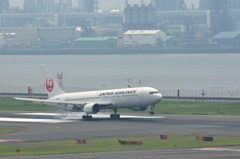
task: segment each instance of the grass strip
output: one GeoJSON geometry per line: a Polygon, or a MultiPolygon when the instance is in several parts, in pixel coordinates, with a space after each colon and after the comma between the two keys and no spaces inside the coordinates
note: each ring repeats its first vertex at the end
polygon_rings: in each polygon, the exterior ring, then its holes
{"type": "MultiPolygon", "coordinates": [[[[221,115],[236,116],[240,116],[240,102],[205,102],[205,103],[198,101],[162,101],[155,105],[156,106],[154,110],[155,114],[183,114],[202,115],[221,115]]],[[[118,112],[128,112],[132,113],[135,112],[127,109],[126,109],[119,109],[118,112]]],[[[150,112],[150,108],[143,112],[148,113],[150,112]]]]}
{"type": "Polygon", "coordinates": [[[162,101],[156,105],[155,112],[155,113],[164,114],[187,114],[206,115],[230,115],[239,116],[240,114],[240,103],[236,102],[205,102],[205,103],[198,101],[162,101]]]}
{"type": "Polygon", "coordinates": [[[10,143],[0,144],[0,156],[7,156],[30,155],[45,155],[54,154],[77,153],[95,152],[114,151],[122,151],[150,149],[158,149],[181,148],[187,148],[206,147],[227,146],[240,145],[240,137],[215,137],[213,142],[205,142],[198,140],[196,140],[195,136],[168,136],[168,140],[161,140],[160,137],[149,137],[125,138],[121,138],[121,140],[126,141],[142,141],[144,145],[122,145],[117,142],[118,138],[108,138],[92,139],[88,139],[86,144],[79,144],[74,140],[53,141],[39,142],[27,142],[15,143],[12,146],[10,143]],[[16,152],[16,149],[20,149],[20,152],[16,152]]]}
{"type": "MultiPolygon", "coordinates": [[[[75,153],[80,153],[95,152],[99,152],[110,151],[109,149],[99,148],[91,148],[93,149],[85,148],[69,148],[63,147],[65,148],[59,147],[52,147],[44,146],[46,147],[34,146],[13,146],[9,145],[9,146],[0,145],[0,156],[17,156],[34,155],[45,155],[58,154],[75,153]],[[21,150],[19,151],[21,152],[16,152],[17,149],[21,150]]],[[[116,151],[119,149],[112,149],[112,151],[116,151]]]]}
{"type": "Polygon", "coordinates": [[[16,131],[15,129],[5,128],[0,128],[0,134],[5,134],[12,133],[16,131]]]}
{"type": "MultiPolygon", "coordinates": [[[[161,101],[156,105],[155,110],[154,110],[156,114],[184,114],[203,115],[225,115],[240,116],[240,102],[205,102],[205,103],[198,101],[161,101]]],[[[11,110],[32,111],[56,111],[56,109],[55,108],[43,105],[36,104],[32,102],[24,101],[18,101],[12,98],[0,98],[0,110],[11,110]]],[[[135,112],[128,109],[119,109],[118,112],[135,112]]],[[[149,107],[145,112],[145,113],[149,113],[150,109],[149,107]]]]}
{"type": "Polygon", "coordinates": [[[55,108],[43,105],[42,105],[35,103],[27,101],[18,101],[13,98],[1,97],[0,100],[0,110],[11,110],[28,111],[56,111],[56,109],[55,108]]]}

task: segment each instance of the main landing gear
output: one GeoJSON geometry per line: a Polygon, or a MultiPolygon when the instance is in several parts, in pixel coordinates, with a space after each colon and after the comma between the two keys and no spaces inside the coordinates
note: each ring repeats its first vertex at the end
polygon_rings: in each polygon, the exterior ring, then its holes
{"type": "Polygon", "coordinates": [[[117,114],[117,109],[114,109],[114,114],[111,114],[110,117],[112,119],[120,119],[120,114],[117,114]]]}
{"type": "Polygon", "coordinates": [[[82,118],[84,120],[92,120],[92,116],[90,115],[83,115],[82,118]]]}
{"type": "Polygon", "coordinates": [[[154,111],[155,105],[151,105],[151,109],[149,113],[150,115],[154,115],[154,111]]]}

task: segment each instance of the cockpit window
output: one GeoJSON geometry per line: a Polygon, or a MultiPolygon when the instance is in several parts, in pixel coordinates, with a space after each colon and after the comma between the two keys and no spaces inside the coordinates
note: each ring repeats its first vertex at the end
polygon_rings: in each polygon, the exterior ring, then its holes
{"type": "Polygon", "coordinates": [[[148,94],[158,94],[160,92],[155,91],[157,92],[151,92],[148,94]]]}

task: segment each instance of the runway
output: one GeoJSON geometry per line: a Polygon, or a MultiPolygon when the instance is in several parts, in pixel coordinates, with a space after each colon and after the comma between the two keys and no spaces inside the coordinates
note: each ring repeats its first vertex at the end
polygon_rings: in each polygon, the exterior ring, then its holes
{"type": "MultiPolygon", "coordinates": [[[[124,152],[120,151],[116,152],[100,152],[92,153],[70,154],[60,154],[56,155],[36,156],[29,156],[5,157],[1,157],[1,159],[97,159],[110,159],[114,158],[121,159],[239,159],[240,154],[239,152],[229,151],[200,151],[189,148],[185,148],[187,149],[170,149],[152,150],[130,151],[124,152]]],[[[236,149],[236,150],[240,149],[240,147],[232,147],[229,149],[236,149]]]]}
{"type": "Polygon", "coordinates": [[[122,118],[119,120],[110,120],[109,114],[100,114],[96,117],[95,115],[93,121],[83,121],[81,118],[82,114],[76,114],[54,113],[28,112],[6,111],[0,111],[0,120],[1,122],[0,127],[13,128],[17,129],[17,133],[0,135],[6,139],[12,139],[36,141],[41,140],[57,140],[81,138],[111,137],[138,136],[159,136],[159,134],[178,135],[195,135],[197,134],[219,136],[239,136],[240,128],[240,117],[220,116],[194,115],[160,115],[150,116],[147,114],[121,114],[122,118]]]}
{"type": "MultiPolygon", "coordinates": [[[[81,120],[81,114],[76,114],[52,113],[30,112],[8,111],[0,111],[0,127],[7,128],[13,128],[17,130],[17,132],[9,134],[4,134],[0,136],[0,140],[7,140],[5,139],[13,140],[36,141],[59,140],[83,138],[86,138],[123,137],[159,136],[161,134],[166,134],[170,136],[185,136],[201,134],[208,136],[240,136],[240,117],[222,116],[192,115],[160,115],[150,116],[147,114],[128,114],[122,113],[121,116],[124,117],[119,120],[110,120],[109,115],[105,113],[97,116],[91,121],[85,121],[81,120]]],[[[221,149],[218,151],[212,149],[208,150],[200,150],[187,149],[190,154],[184,154],[185,150],[158,150],[163,153],[154,153],[155,151],[149,156],[156,157],[171,158],[176,152],[176,156],[182,154],[184,159],[189,157],[186,155],[194,154],[197,158],[198,154],[212,154],[214,159],[214,154],[224,154],[222,155],[230,154],[233,158],[240,155],[240,148],[235,151],[230,151],[227,149],[221,149]],[[171,151],[171,154],[164,153],[166,151],[171,151]],[[227,152],[225,154],[219,152],[227,152]]],[[[135,151],[133,152],[137,157],[140,152],[135,151]]],[[[96,155],[100,154],[100,156],[105,153],[95,153],[96,155]]],[[[153,150],[146,151],[147,154],[153,150]]],[[[222,158],[220,157],[215,155],[215,158],[222,158]]],[[[115,152],[116,156],[120,152],[115,152]]],[[[207,158],[207,157],[203,155],[202,157],[207,158]]],[[[135,158],[133,156],[128,158],[135,158]]]]}

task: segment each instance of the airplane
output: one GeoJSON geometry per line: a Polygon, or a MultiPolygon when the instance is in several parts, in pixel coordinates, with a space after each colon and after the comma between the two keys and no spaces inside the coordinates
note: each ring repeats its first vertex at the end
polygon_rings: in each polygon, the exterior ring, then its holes
{"type": "Polygon", "coordinates": [[[45,65],[42,64],[41,67],[42,73],[45,79],[44,82],[44,86],[49,98],[44,100],[45,99],[21,98],[14,98],[17,100],[30,101],[44,105],[43,104],[55,107],[55,108],[60,109],[71,112],[84,112],[85,115],[81,116],[83,120],[91,120],[92,118],[91,114],[97,114],[100,110],[113,109],[115,113],[110,115],[110,119],[119,119],[121,115],[116,113],[118,109],[126,108],[130,109],[134,111],[145,111],[149,105],[151,108],[150,114],[153,115],[154,113],[153,109],[156,103],[160,102],[162,100],[162,96],[157,89],[149,87],[127,88],[120,89],[102,90],[81,92],[71,93],[65,93],[59,86],[55,80],[46,69],[45,65]]]}

